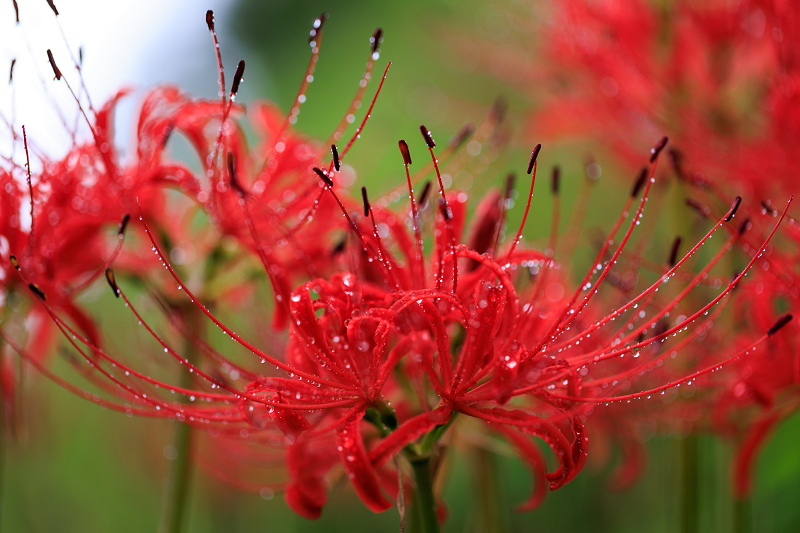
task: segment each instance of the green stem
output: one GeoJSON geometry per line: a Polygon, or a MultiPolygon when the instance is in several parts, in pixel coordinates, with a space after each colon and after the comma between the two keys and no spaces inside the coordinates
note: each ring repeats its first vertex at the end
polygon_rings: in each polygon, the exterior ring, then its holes
{"type": "Polygon", "coordinates": [[[440,527],[436,510],[437,507],[433,490],[433,485],[431,473],[431,461],[429,457],[415,459],[411,461],[415,478],[415,487],[413,495],[413,506],[418,511],[419,521],[422,533],[440,533],[440,527]]]}
{"type": "Polygon", "coordinates": [[[736,499],[734,502],[734,529],[735,533],[751,533],[753,530],[753,513],[752,498],[748,497],[740,500],[736,499]]]}
{"type": "MultiPolygon", "coordinates": [[[[191,463],[193,432],[192,428],[189,424],[176,422],[173,440],[173,445],[178,454],[172,463],[163,498],[163,512],[159,529],[160,533],[180,533],[184,526],[192,473],[192,463],[191,463]]],[[[187,337],[196,337],[200,336],[201,320],[198,309],[192,305],[183,309],[182,317],[186,324],[186,331],[187,337]]],[[[184,355],[192,364],[196,364],[198,357],[198,351],[191,338],[187,338],[184,351],[184,355]]],[[[185,388],[192,388],[192,377],[188,371],[183,371],[181,378],[181,386],[185,388]]],[[[182,402],[187,402],[188,398],[182,398],[182,402]]]]}
{"type": "Polygon", "coordinates": [[[498,477],[498,468],[496,455],[484,448],[476,448],[476,455],[477,492],[478,500],[476,504],[478,515],[477,531],[489,533],[500,533],[506,531],[500,485],[498,477]]]}
{"type": "Polygon", "coordinates": [[[698,439],[696,435],[691,434],[681,441],[682,463],[682,499],[681,503],[682,507],[681,519],[682,531],[685,533],[696,533],[698,529],[699,510],[698,509],[699,464],[698,449],[698,439]]]}

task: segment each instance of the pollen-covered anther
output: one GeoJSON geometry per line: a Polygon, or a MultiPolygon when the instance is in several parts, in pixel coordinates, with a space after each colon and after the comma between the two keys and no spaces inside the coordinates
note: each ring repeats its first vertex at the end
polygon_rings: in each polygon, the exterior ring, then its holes
{"type": "Polygon", "coordinates": [[[215,30],[215,23],[213,10],[208,10],[206,13],[205,18],[209,31],[214,32],[215,30]]]}
{"type": "Polygon", "coordinates": [[[56,64],[52,53],[50,49],[48,49],[47,52],[48,60],[53,70],[56,80],[60,80],[62,76],[62,74],[56,64]]]}
{"type": "Polygon", "coordinates": [[[647,168],[643,167],[638,174],[637,179],[631,191],[631,197],[636,198],[643,187],[646,181],[647,177],[647,168]]]}
{"type": "Polygon", "coordinates": [[[245,69],[245,60],[240,60],[236,69],[233,80],[231,88],[231,96],[235,96],[238,92],[240,84],[243,80],[243,76],[245,69]]]}
{"type": "Polygon", "coordinates": [[[793,319],[793,315],[787,314],[782,317],[776,321],[776,322],[768,331],[767,335],[772,336],[785,326],[793,319]]]}
{"type": "Polygon", "coordinates": [[[117,286],[113,269],[109,267],[105,271],[105,277],[115,296],[115,297],[120,298],[120,292],[118,286],[117,286]]]}
{"type": "Polygon", "coordinates": [[[333,182],[326,172],[322,170],[317,167],[313,167],[313,169],[312,169],[327,186],[332,188],[333,186],[333,182]]]}
{"type": "Polygon", "coordinates": [[[532,152],[530,160],[527,169],[527,174],[531,175],[533,170],[534,164],[535,164],[542,146],[541,144],[537,144],[532,152]]]}
{"type": "Polygon", "coordinates": [[[46,298],[45,294],[43,291],[37,284],[33,283],[29,283],[28,286],[31,291],[32,292],[38,297],[45,302],[46,298]]]}
{"type": "Polygon", "coordinates": [[[398,143],[405,165],[411,165],[412,163],[408,145],[405,140],[400,140],[398,143]]]}
{"type": "Polygon", "coordinates": [[[369,215],[370,209],[371,207],[368,198],[366,187],[362,186],[361,189],[364,211],[364,217],[368,217],[369,215]]]}
{"type": "Polygon", "coordinates": [[[431,133],[424,125],[420,125],[420,130],[425,141],[427,145],[431,149],[436,146],[434,141],[432,138],[431,133]]]}
{"type": "Polygon", "coordinates": [[[740,196],[737,196],[734,201],[731,207],[725,217],[723,221],[730,221],[735,215],[741,203],[742,199],[740,196]]]}
{"type": "Polygon", "coordinates": [[[651,148],[651,155],[650,162],[653,163],[659,155],[660,153],[666,145],[669,137],[665,136],[660,139],[656,145],[651,148]]]}
{"type": "Polygon", "coordinates": [[[9,257],[9,259],[12,265],[15,269],[19,271],[20,270],[20,266],[18,261],[15,255],[11,254],[9,257]]]}
{"type": "Polygon", "coordinates": [[[331,144],[331,149],[334,167],[337,172],[340,171],[340,161],[339,157],[338,150],[335,144],[331,144]]]}

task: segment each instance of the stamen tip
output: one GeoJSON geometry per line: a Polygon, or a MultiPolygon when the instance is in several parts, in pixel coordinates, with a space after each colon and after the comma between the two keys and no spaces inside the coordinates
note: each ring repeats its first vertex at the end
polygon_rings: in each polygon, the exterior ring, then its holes
{"type": "Polygon", "coordinates": [[[398,143],[405,165],[409,165],[413,163],[412,162],[409,150],[408,145],[405,140],[400,140],[398,143]]]}
{"type": "Polygon", "coordinates": [[[532,152],[528,167],[527,168],[527,174],[531,175],[542,145],[541,144],[537,144],[532,152]]]}
{"type": "Polygon", "coordinates": [[[243,76],[245,69],[245,60],[240,60],[236,69],[231,88],[231,95],[235,96],[238,92],[240,84],[243,80],[243,76]]]}
{"type": "Polygon", "coordinates": [[[105,271],[105,276],[107,281],[109,285],[112,289],[115,297],[119,298],[120,294],[119,289],[116,283],[113,269],[109,267],[105,271]]]}
{"type": "Polygon", "coordinates": [[[789,323],[793,319],[793,315],[787,314],[777,320],[777,321],[769,330],[767,334],[768,336],[772,336],[789,323]]]}
{"type": "Polygon", "coordinates": [[[313,167],[313,169],[312,169],[327,186],[332,188],[333,186],[333,182],[329,176],[322,170],[317,167],[313,167]]]}
{"type": "Polygon", "coordinates": [[[644,185],[646,181],[647,175],[647,168],[643,167],[640,171],[631,193],[631,197],[636,198],[644,185]]]}
{"type": "Polygon", "coordinates": [[[361,189],[363,203],[364,211],[364,218],[369,217],[370,209],[371,207],[368,199],[366,187],[362,186],[361,189]]]}
{"type": "Polygon", "coordinates": [[[656,160],[660,153],[666,145],[668,141],[668,136],[663,136],[650,151],[651,155],[650,161],[652,164],[656,160]]]}
{"type": "Polygon", "coordinates": [[[551,186],[552,194],[555,196],[559,195],[560,187],[560,167],[556,165],[553,167],[552,174],[552,188],[551,186]]]}
{"type": "Polygon", "coordinates": [[[29,283],[28,286],[31,291],[38,297],[43,301],[47,300],[45,294],[39,286],[34,283],[29,283]]]}
{"type": "Polygon", "coordinates": [[[337,172],[340,171],[340,161],[339,157],[338,150],[335,144],[331,144],[331,150],[333,159],[334,167],[337,172]]]}
{"type": "Polygon", "coordinates": [[[726,215],[723,221],[730,221],[735,215],[741,203],[742,199],[740,196],[737,196],[734,201],[730,209],[726,215]]]}
{"type": "Polygon", "coordinates": [[[214,33],[215,29],[215,23],[213,10],[207,10],[205,18],[209,31],[214,33]]]}
{"type": "Polygon", "coordinates": [[[56,80],[60,80],[62,76],[62,74],[56,64],[52,53],[50,49],[47,49],[47,52],[48,60],[53,70],[56,80]]]}
{"type": "Polygon", "coordinates": [[[431,133],[424,125],[420,125],[420,130],[425,141],[428,147],[431,149],[435,147],[435,143],[432,138],[431,133]]]}

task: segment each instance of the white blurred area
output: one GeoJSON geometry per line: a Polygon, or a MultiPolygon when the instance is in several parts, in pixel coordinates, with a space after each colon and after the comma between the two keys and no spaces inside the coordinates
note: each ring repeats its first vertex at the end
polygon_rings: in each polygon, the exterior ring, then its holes
{"type": "MultiPolygon", "coordinates": [[[[135,90],[119,104],[115,118],[116,145],[125,155],[132,147],[137,112],[144,91],[158,83],[173,83],[190,93],[208,97],[217,95],[216,62],[213,44],[205,22],[206,9],[214,9],[223,52],[230,69],[235,69],[233,39],[225,37],[226,17],[232,1],[208,0],[202,4],[191,0],[54,0],[60,14],[57,18],[45,0],[17,0],[20,23],[16,23],[12,0],[4,0],[0,9],[0,158],[24,162],[20,157],[21,141],[13,142],[10,127],[11,122],[19,135],[24,124],[33,152],[54,159],[64,155],[71,145],[70,131],[78,124],[78,139],[85,142],[91,136],[64,81],[56,81],[45,51],[51,49],[59,68],[77,94],[81,91],[81,84],[72,57],[79,58],[79,46],[83,53],[82,76],[94,107],[98,109],[120,89],[127,87],[135,90]],[[16,59],[12,84],[7,83],[12,59],[16,59]]],[[[38,162],[32,152],[32,167],[37,168],[38,162]]],[[[83,106],[92,120],[88,106],[83,106]]]]}

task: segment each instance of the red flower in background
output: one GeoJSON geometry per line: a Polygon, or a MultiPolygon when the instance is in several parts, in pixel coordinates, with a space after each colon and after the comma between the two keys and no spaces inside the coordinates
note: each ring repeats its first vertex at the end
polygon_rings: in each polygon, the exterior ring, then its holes
{"type": "MultiPolygon", "coordinates": [[[[506,43],[473,50],[481,58],[513,55],[516,60],[503,72],[504,62],[493,61],[495,73],[523,83],[535,98],[542,97],[539,109],[530,117],[529,128],[536,136],[585,137],[601,140],[627,164],[635,166],[644,141],[663,131],[674,141],[670,156],[677,182],[689,188],[690,203],[704,219],[714,210],[721,210],[731,187],[745,199],[741,212],[750,219],[754,229],[738,241],[745,253],[752,254],[769,229],[765,215],[778,215],[767,199],[771,196],[788,197],[796,192],[797,145],[800,122],[797,87],[800,77],[799,12],[788,3],[768,0],[761,1],[693,3],[679,0],[661,5],[639,0],[589,2],[572,0],[547,7],[543,31],[519,31],[520,42],[511,50],[506,43]],[[533,56],[525,56],[522,50],[533,50],[533,56]]],[[[754,452],[778,421],[797,409],[800,355],[792,333],[769,340],[763,348],[706,380],[705,393],[692,399],[691,424],[709,424],[723,434],[737,436],[741,443],[733,488],[739,497],[747,493],[754,452]]],[[[742,294],[734,305],[736,336],[709,333],[690,347],[699,362],[713,358],[721,350],[730,352],[763,334],[764,327],[786,312],[798,313],[798,279],[794,269],[798,233],[793,219],[780,234],[781,245],[764,250],[765,263],[738,288],[742,294]]],[[[626,423],[638,420],[621,412],[619,421],[608,423],[621,435],[631,435],[634,428],[626,423]]],[[[660,415],[653,410],[643,416],[666,421],[681,417],[682,402],[680,407],[670,407],[660,415]]]]}

